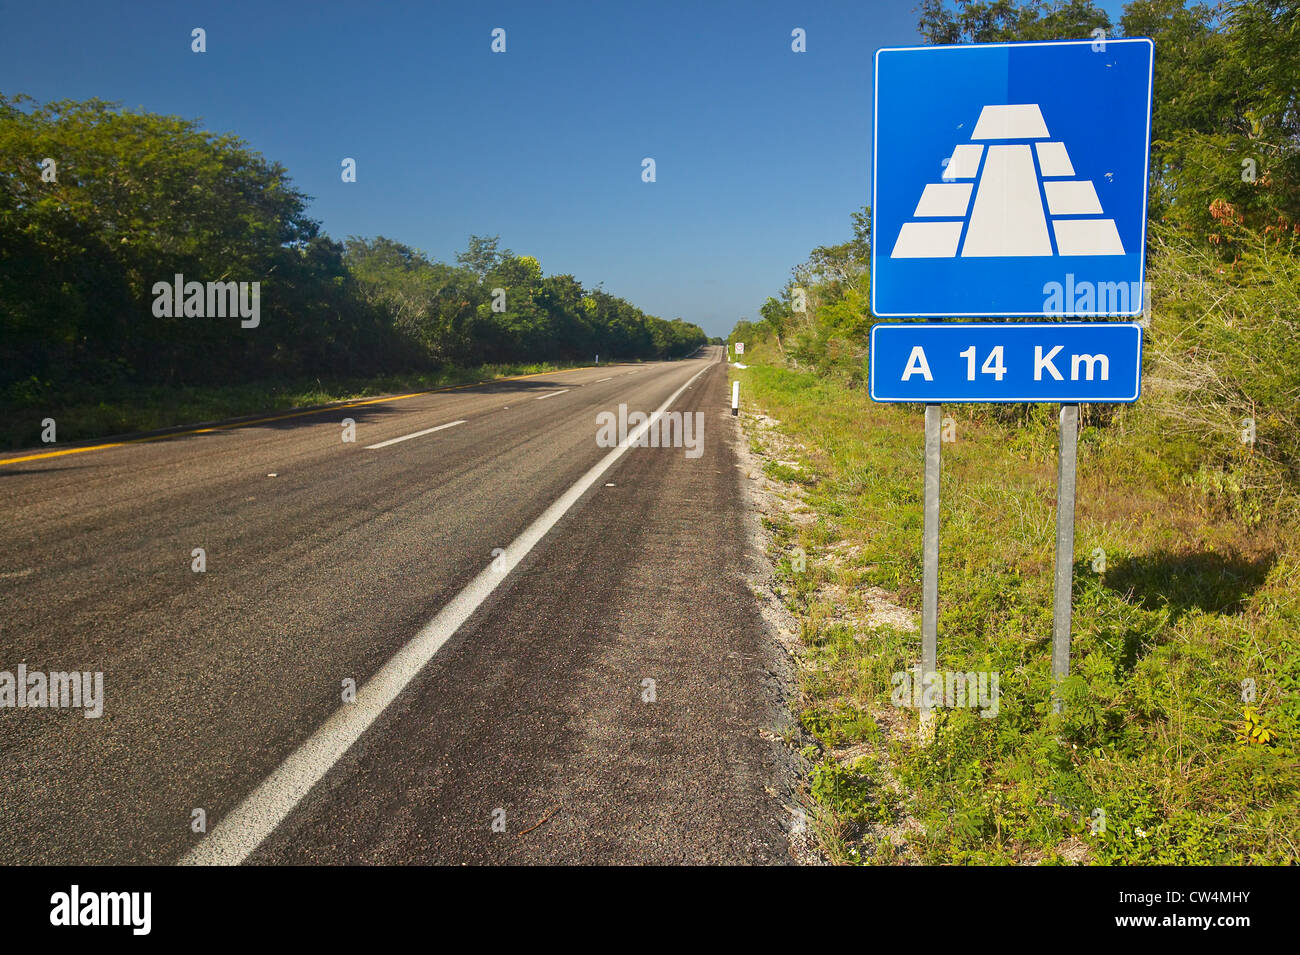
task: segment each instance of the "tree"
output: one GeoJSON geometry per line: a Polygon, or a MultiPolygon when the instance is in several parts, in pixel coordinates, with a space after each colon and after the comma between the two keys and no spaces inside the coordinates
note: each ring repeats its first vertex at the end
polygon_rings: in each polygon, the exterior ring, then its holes
{"type": "MultiPolygon", "coordinates": [[[[0,98],[0,154],[25,159],[0,168],[0,261],[19,270],[0,285],[3,375],[46,374],[61,376],[144,373],[171,379],[189,372],[217,376],[242,357],[237,325],[154,318],[150,310],[152,284],[181,273],[194,280],[261,281],[273,289],[289,249],[305,246],[318,235],[318,224],[305,215],[307,197],[293,188],[284,169],[248,149],[240,139],[201,131],[195,122],[172,116],[127,112],[101,100],[56,102],[36,107],[28,97],[0,98]],[[43,178],[38,163],[45,156],[56,160],[54,178],[43,178]],[[44,322],[53,322],[54,335],[41,331],[44,322]]],[[[274,335],[274,321],[268,321],[264,339],[274,335]]],[[[274,313],[275,294],[262,296],[274,313]]]]}
{"type": "Polygon", "coordinates": [[[471,234],[466,250],[456,256],[457,262],[475,274],[481,281],[505,260],[513,258],[513,254],[509,249],[499,249],[500,236],[485,237],[471,234]]]}
{"type": "Polygon", "coordinates": [[[992,0],[988,2],[959,2],[953,10],[942,0],[922,0],[918,30],[932,44],[950,44],[1090,38],[1094,29],[1112,30],[1109,15],[1088,0],[1068,0],[1056,3],[1038,2],[1018,3],[1013,0],[992,0]]]}

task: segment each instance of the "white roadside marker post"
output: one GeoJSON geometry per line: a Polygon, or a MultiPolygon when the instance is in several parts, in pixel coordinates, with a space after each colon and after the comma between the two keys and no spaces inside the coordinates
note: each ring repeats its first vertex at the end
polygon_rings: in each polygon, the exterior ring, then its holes
{"type": "Polygon", "coordinates": [[[731,413],[734,417],[738,415],[739,392],[740,384],[738,380],[733,382],[732,396],[731,413]]]}

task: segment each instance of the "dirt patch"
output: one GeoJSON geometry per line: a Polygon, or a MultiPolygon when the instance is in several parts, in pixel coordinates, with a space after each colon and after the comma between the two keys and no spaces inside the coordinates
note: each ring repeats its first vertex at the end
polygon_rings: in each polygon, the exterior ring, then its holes
{"type": "MultiPolygon", "coordinates": [[[[784,555],[770,527],[786,523],[798,526],[815,522],[819,516],[807,503],[806,489],[801,483],[773,478],[764,468],[769,462],[803,473],[802,461],[811,460],[808,451],[780,430],[780,422],[762,412],[741,412],[737,451],[751,519],[749,530],[754,569],[748,580],[763,617],[778,644],[784,648],[801,673],[816,669],[799,637],[801,625],[782,594],[775,564],[784,555]]],[[[912,631],[918,629],[916,614],[899,605],[886,590],[869,586],[850,595],[844,586],[826,581],[809,597],[809,604],[830,610],[824,620],[851,625],[858,640],[869,640],[873,628],[883,626],[912,631]]],[[[825,756],[848,768],[862,757],[870,757],[876,767],[875,782],[901,800],[904,796],[891,770],[887,742],[913,731],[902,713],[886,705],[871,704],[867,712],[880,729],[883,743],[856,743],[828,751],[825,756]]],[[[872,824],[865,834],[895,862],[904,864],[917,862],[909,846],[921,830],[918,822],[906,813],[893,825],[872,824]]],[[[811,826],[798,827],[791,834],[793,855],[803,863],[824,864],[828,861],[811,826]]],[[[838,567],[856,560],[862,546],[842,539],[822,547],[819,559],[838,567]]],[[[799,759],[805,778],[799,806],[808,819],[821,813],[809,794],[806,779],[813,765],[800,754],[799,759]]],[[[791,744],[800,748],[818,742],[795,720],[799,736],[791,744]]],[[[807,703],[796,694],[795,705],[800,710],[807,703]]]]}
{"type": "MultiPolygon", "coordinates": [[[[784,654],[791,670],[796,671],[804,665],[805,653],[798,635],[798,623],[776,592],[776,573],[769,556],[776,547],[771,534],[764,526],[762,518],[786,513],[802,499],[797,485],[781,486],[763,473],[763,462],[749,449],[748,428],[741,427],[735,444],[746,502],[746,530],[748,545],[747,581],[754,596],[761,616],[775,644],[784,654]]],[[[789,837],[791,857],[801,865],[826,865],[810,820],[815,812],[805,784],[810,766],[800,751],[812,741],[798,721],[798,682],[794,679],[786,697],[792,701],[787,730],[780,736],[767,732],[762,733],[770,743],[784,745],[797,768],[798,786],[794,791],[780,793],[770,789],[770,794],[781,800],[790,815],[789,837]]],[[[765,417],[766,428],[776,428],[777,422],[765,417]]],[[[802,507],[814,520],[815,515],[802,507]]]]}

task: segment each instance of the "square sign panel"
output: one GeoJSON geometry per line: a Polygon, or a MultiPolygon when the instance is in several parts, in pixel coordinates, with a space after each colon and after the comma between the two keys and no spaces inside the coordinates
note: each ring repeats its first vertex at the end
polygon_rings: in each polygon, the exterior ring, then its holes
{"type": "Polygon", "coordinates": [[[1145,38],[880,49],[876,52],[873,179],[872,310],[876,316],[1089,316],[1134,315],[1142,313],[1153,53],[1153,42],[1145,38]]]}

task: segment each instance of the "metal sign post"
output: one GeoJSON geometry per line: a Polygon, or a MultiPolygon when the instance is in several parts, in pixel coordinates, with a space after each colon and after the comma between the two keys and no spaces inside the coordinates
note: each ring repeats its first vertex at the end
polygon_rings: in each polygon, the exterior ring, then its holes
{"type": "Polygon", "coordinates": [[[924,690],[937,669],[938,564],[939,540],[941,441],[941,404],[926,404],[925,409],[925,451],[922,596],[921,737],[926,740],[932,731],[932,717],[924,690]]]}
{"type": "MultiPolygon", "coordinates": [[[[1070,403],[1061,405],[1059,424],[1058,494],[1057,503],[1052,672],[1057,682],[1069,674],[1072,596],[1078,419],[1079,405],[1070,403]]],[[[1060,712],[1061,700],[1056,696],[1053,701],[1054,712],[1060,712]]]]}

